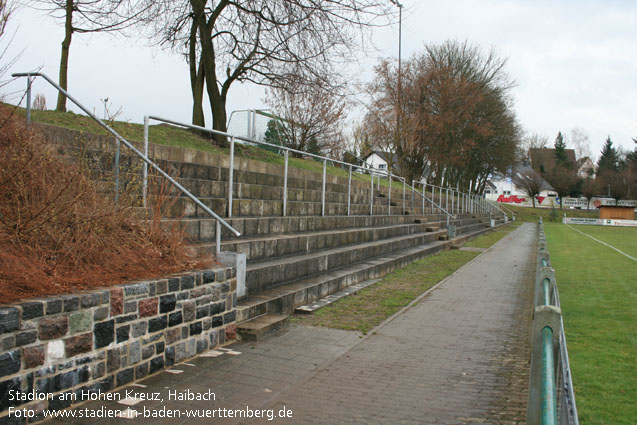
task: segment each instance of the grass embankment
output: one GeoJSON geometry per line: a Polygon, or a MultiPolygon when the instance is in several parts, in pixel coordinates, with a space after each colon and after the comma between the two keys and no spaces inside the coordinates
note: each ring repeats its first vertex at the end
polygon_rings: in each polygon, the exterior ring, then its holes
{"type": "MultiPolygon", "coordinates": [[[[299,324],[360,331],[365,334],[439,282],[450,275],[479,254],[479,252],[456,250],[448,250],[432,256],[427,257],[387,275],[379,282],[361,291],[355,295],[344,298],[317,311],[312,316],[298,316],[293,320],[299,324]]],[[[505,226],[498,231],[490,232],[471,241],[469,245],[479,247],[489,247],[515,228],[511,226],[505,226]]]]}
{"type": "MultiPolygon", "coordinates": [[[[222,148],[214,144],[212,140],[203,137],[189,130],[166,124],[158,124],[149,126],[149,141],[156,144],[172,146],[229,155],[229,147],[222,148]]],[[[104,135],[109,134],[106,130],[90,117],[69,112],[47,111],[32,110],[32,121],[85,132],[104,135]]],[[[235,144],[235,156],[270,163],[284,165],[284,160],[283,156],[260,147],[241,144],[235,144]]],[[[119,121],[108,121],[109,125],[123,137],[131,141],[143,142],[143,124],[119,121]]],[[[288,166],[319,173],[323,172],[323,161],[290,157],[288,166]]],[[[349,173],[347,169],[333,166],[328,161],[327,174],[344,177],[348,177],[349,173]]],[[[359,181],[370,182],[370,176],[357,173],[353,173],[352,178],[359,181]]],[[[16,114],[26,116],[25,108],[16,108],[16,114]]],[[[392,185],[395,189],[402,188],[402,183],[394,181],[392,185]]],[[[388,186],[387,179],[381,179],[381,186],[388,186]]]]}
{"type": "MultiPolygon", "coordinates": [[[[634,398],[637,393],[637,375],[635,371],[637,360],[637,263],[615,251],[561,224],[546,222],[545,227],[552,266],[555,270],[564,321],[579,416],[581,424],[633,424],[637,415],[637,405],[634,398]]],[[[578,229],[616,247],[633,256],[637,250],[637,229],[588,226],[577,226],[578,229]]]]}

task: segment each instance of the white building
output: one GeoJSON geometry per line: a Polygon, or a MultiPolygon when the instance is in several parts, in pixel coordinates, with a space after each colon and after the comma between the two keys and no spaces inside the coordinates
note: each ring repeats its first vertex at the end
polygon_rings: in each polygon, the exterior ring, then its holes
{"type": "Polygon", "coordinates": [[[533,201],[529,196],[524,189],[524,180],[539,179],[545,188],[536,196],[535,203],[536,207],[546,207],[559,206],[556,201],[557,194],[550,185],[529,166],[520,164],[515,166],[508,175],[495,175],[490,178],[484,195],[487,199],[499,202],[523,206],[533,206],[533,201]]]}
{"type": "Polygon", "coordinates": [[[386,153],[382,152],[374,152],[368,156],[365,160],[365,164],[370,167],[375,168],[382,170],[388,170],[388,162],[386,158],[386,153]]]}

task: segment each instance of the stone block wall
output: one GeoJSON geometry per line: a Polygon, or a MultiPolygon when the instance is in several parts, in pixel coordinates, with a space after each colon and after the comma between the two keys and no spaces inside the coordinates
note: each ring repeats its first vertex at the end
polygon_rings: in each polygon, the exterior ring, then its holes
{"type": "MultiPolygon", "coordinates": [[[[106,392],[141,378],[235,338],[236,332],[236,284],[235,269],[230,267],[182,274],[163,279],[126,284],[98,290],[32,300],[0,307],[0,423],[25,423],[24,418],[9,417],[10,407],[25,408],[40,412],[44,409],[62,409],[86,399],[87,392],[106,392]]],[[[27,422],[42,419],[41,414],[27,422]]]]}

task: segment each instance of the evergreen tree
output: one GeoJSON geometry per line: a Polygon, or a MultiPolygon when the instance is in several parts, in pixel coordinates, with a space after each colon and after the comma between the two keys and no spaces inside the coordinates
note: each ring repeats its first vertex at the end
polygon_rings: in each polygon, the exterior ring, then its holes
{"type": "Polygon", "coordinates": [[[277,122],[273,119],[270,119],[267,124],[267,128],[264,135],[264,142],[276,145],[282,145],[282,136],[279,130],[277,122]]]}
{"type": "MultiPolygon", "coordinates": [[[[274,145],[282,146],[285,145],[284,141],[285,137],[281,127],[282,124],[276,120],[270,119],[267,124],[266,130],[264,134],[264,142],[274,145]]],[[[273,152],[279,152],[279,149],[269,146],[259,145],[260,148],[273,152]]]]}
{"type": "Polygon", "coordinates": [[[617,151],[613,146],[610,136],[609,135],[601,152],[601,155],[599,159],[597,164],[598,170],[598,174],[603,174],[604,172],[611,171],[615,172],[619,171],[619,157],[617,151]]]}
{"type": "Polygon", "coordinates": [[[555,140],[554,147],[554,156],[556,161],[556,165],[560,165],[570,167],[571,165],[569,161],[568,157],[566,153],[566,145],[563,139],[563,137],[560,130],[555,140]]]}

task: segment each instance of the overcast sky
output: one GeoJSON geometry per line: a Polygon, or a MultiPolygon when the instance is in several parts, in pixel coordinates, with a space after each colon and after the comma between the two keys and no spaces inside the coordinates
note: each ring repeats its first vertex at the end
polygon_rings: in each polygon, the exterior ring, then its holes
{"type": "MultiPolygon", "coordinates": [[[[637,136],[637,1],[608,0],[604,1],[545,1],[483,0],[425,1],[403,0],[403,59],[421,52],[425,43],[438,43],[449,39],[466,40],[479,46],[485,51],[494,47],[502,57],[508,58],[507,72],[518,83],[513,92],[518,119],[526,130],[547,136],[552,143],[559,130],[568,137],[572,128],[578,127],[589,133],[592,156],[597,157],[608,134],[616,145],[633,150],[632,138],[637,136]]],[[[144,115],[152,114],[189,122],[191,105],[187,65],[181,56],[150,47],[146,41],[97,34],[91,35],[78,34],[74,37],[70,55],[69,92],[101,115],[103,108],[100,100],[108,97],[112,110],[122,107],[121,118],[140,123],[144,115]]],[[[10,72],[38,69],[57,80],[62,30],[61,23],[37,11],[22,7],[14,15],[8,32],[16,34],[6,58],[23,49],[22,56],[10,72]]],[[[351,69],[352,76],[370,77],[372,68],[380,57],[398,56],[398,27],[397,23],[390,27],[377,29],[373,38],[377,51],[370,53],[361,63],[362,69],[351,69]]],[[[265,107],[263,89],[245,85],[231,88],[228,101],[228,113],[233,110],[265,107]]],[[[33,91],[45,94],[49,109],[55,106],[55,93],[43,82],[37,82],[33,91]]],[[[26,82],[22,80],[7,87],[5,91],[22,90],[26,82]]]]}

